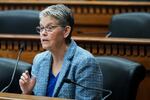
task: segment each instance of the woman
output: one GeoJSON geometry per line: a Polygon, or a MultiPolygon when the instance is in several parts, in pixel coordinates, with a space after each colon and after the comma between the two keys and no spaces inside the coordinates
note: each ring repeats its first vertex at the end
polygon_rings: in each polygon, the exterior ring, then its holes
{"type": "Polygon", "coordinates": [[[87,51],[79,47],[71,37],[71,34],[73,29],[74,21],[72,13],[70,9],[64,5],[60,4],[56,5],[52,5],[40,12],[40,25],[41,26],[37,27],[37,30],[40,34],[41,43],[43,48],[47,50],[37,55],[36,55],[33,61],[32,71],[31,72],[32,76],[30,78],[29,72],[27,71],[23,73],[19,81],[20,86],[23,94],[30,94],[34,93],[34,95],[44,96],[55,97],[72,99],[83,100],[94,100],[98,99],[100,100],[102,96],[102,92],[101,91],[86,89],[85,88],[64,82],[64,79],[69,79],[77,83],[86,87],[94,88],[98,89],[102,88],[102,74],[100,68],[96,62],[93,55],[87,51]]]}

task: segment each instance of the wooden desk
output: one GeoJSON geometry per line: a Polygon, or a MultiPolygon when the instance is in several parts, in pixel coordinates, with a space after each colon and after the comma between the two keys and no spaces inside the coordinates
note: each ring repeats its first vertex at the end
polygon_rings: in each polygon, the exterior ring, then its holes
{"type": "Polygon", "coordinates": [[[0,100],[70,100],[68,99],[54,98],[47,97],[41,96],[25,95],[21,94],[7,93],[0,93],[0,100]]]}

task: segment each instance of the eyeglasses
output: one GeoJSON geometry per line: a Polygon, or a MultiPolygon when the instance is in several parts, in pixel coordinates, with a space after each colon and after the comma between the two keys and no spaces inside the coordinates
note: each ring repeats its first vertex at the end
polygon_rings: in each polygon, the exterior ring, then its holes
{"type": "Polygon", "coordinates": [[[52,32],[55,28],[59,27],[63,27],[65,26],[55,25],[51,26],[53,25],[46,27],[37,26],[36,29],[36,31],[39,33],[43,32],[45,29],[45,32],[52,32]]]}

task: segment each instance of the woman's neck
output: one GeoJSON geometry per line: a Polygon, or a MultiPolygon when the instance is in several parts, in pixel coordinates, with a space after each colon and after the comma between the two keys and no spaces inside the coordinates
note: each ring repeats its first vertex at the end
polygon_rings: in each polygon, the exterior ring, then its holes
{"type": "Polygon", "coordinates": [[[60,62],[64,59],[64,56],[68,48],[68,45],[64,44],[63,45],[57,48],[50,52],[52,53],[53,61],[60,62]]]}
{"type": "Polygon", "coordinates": [[[59,73],[62,66],[65,54],[68,48],[68,46],[66,45],[64,45],[59,48],[54,51],[56,52],[52,52],[53,61],[52,64],[52,71],[55,76],[59,73]]]}

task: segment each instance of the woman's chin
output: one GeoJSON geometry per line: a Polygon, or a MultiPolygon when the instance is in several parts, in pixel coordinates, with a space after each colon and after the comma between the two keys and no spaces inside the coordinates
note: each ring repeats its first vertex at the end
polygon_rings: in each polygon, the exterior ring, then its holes
{"type": "Polygon", "coordinates": [[[46,45],[42,45],[42,48],[47,50],[48,49],[50,48],[46,45]]]}

